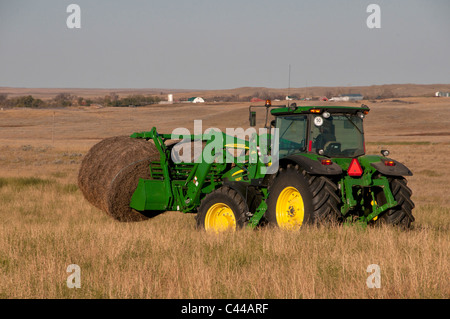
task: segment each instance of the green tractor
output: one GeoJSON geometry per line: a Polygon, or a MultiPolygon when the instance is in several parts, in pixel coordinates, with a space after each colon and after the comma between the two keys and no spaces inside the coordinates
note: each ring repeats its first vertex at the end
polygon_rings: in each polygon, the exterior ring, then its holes
{"type": "MultiPolygon", "coordinates": [[[[173,134],[159,134],[154,127],[150,132],[133,133],[131,140],[149,143],[157,150],[150,156],[133,157],[133,162],[114,169],[105,169],[98,165],[112,181],[103,193],[111,195],[104,200],[105,205],[96,205],[120,221],[141,220],[160,212],[168,211],[195,212],[198,228],[216,232],[271,225],[290,230],[300,230],[304,224],[361,222],[365,225],[383,223],[409,228],[414,219],[412,212],[414,206],[405,176],[412,176],[411,171],[404,165],[390,158],[388,150],[383,150],[381,155],[365,155],[363,120],[370,110],[365,104],[359,107],[339,106],[272,106],[269,99],[264,106],[266,110],[266,128],[272,128],[277,134],[257,134],[245,139],[224,134],[220,135],[184,136],[184,141],[201,142],[203,154],[198,161],[177,161],[173,154],[177,143],[169,143],[173,138],[173,134]],[[120,185],[113,189],[121,175],[131,177],[120,185]],[[137,168],[137,163],[143,163],[137,174],[131,173],[130,167],[137,168]],[[229,148],[240,150],[241,156],[230,155],[229,148]],[[269,141],[266,152],[261,153],[265,139],[269,141]],[[227,161],[217,161],[218,156],[225,154],[227,161]],[[268,112],[276,118],[268,124],[268,112]],[[206,152],[214,160],[204,160],[206,152]],[[276,164],[273,155],[277,151],[276,164]],[[123,195],[120,201],[115,200],[123,195]]],[[[94,201],[88,189],[98,189],[91,180],[91,185],[79,178],[79,185],[88,200],[94,201]]],[[[254,127],[256,122],[255,106],[249,106],[250,127],[254,127]]],[[[83,172],[95,156],[89,153],[79,175],[92,175],[83,172]]],[[[122,150],[124,154],[139,154],[139,147],[133,147],[133,151],[122,150]]],[[[97,147],[96,154],[105,153],[105,148],[97,147]]]]}

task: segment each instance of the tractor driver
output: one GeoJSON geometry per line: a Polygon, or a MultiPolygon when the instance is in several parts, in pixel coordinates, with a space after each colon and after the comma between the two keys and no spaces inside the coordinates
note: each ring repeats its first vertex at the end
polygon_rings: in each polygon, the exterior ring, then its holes
{"type": "Polygon", "coordinates": [[[314,135],[317,134],[317,135],[314,141],[313,146],[316,150],[323,149],[327,143],[332,141],[336,141],[336,137],[333,133],[333,128],[330,120],[324,118],[323,125],[315,129],[314,135]]]}

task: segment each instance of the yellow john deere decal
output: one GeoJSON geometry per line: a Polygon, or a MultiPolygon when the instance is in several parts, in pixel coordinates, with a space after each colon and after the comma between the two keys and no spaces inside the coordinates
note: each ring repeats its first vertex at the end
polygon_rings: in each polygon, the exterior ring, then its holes
{"type": "Polygon", "coordinates": [[[249,147],[244,144],[228,144],[224,146],[227,147],[238,148],[249,149],[249,147]]]}
{"type": "Polygon", "coordinates": [[[236,172],[231,175],[234,176],[239,174],[243,172],[244,172],[244,170],[240,170],[236,172]]]}

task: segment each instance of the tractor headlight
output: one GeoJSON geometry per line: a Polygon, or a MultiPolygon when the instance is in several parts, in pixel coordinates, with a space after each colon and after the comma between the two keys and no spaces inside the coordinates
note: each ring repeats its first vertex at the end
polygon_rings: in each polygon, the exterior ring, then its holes
{"type": "Polygon", "coordinates": [[[361,112],[358,112],[357,115],[359,117],[362,119],[364,119],[365,118],[365,114],[361,112]]]}
{"type": "Polygon", "coordinates": [[[327,119],[332,115],[328,112],[327,111],[323,112],[322,117],[323,115],[323,118],[327,119]]]}

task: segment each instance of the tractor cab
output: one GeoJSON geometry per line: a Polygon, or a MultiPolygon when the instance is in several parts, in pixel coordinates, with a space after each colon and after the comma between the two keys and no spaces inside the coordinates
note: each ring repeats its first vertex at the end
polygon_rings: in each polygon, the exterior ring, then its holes
{"type": "Polygon", "coordinates": [[[300,152],[305,153],[312,153],[328,157],[339,157],[344,158],[357,157],[365,154],[363,125],[364,111],[368,112],[368,109],[361,111],[357,108],[340,107],[336,108],[320,108],[303,107],[297,108],[293,111],[289,109],[278,109],[271,112],[276,118],[275,123],[275,127],[279,129],[280,143],[280,157],[287,156],[291,154],[300,152]]]}
{"type": "MultiPolygon", "coordinates": [[[[339,106],[305,106],[297,107],[294,103],[288,107],[284,106],[272,106],[270,101],[266,101],[265,108],[274,108],[269,112],[276,118],[271,122],[271,126],[279,129],[279,154],[280,158],[299,153],[309,153],[327,157],[340,158],[352,158],[361,156],[365,154],[364,132],[363,127],[363,120],[365,116],[370,110],[367,106],[363,105],[359,107],[339,106]]],[[[268,111],[266,112],[266,124],[267,120],[268,111]]]]}

